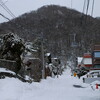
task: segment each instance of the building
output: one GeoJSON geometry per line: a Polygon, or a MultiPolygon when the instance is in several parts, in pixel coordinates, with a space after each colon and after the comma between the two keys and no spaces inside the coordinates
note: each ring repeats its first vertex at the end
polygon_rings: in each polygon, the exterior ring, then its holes
{"type": "Polygon", "coordinates": [[[93,57],[92,56],[93,60],[92,58],[93,65],[93,69],[98,69],[96,70],[100,69],[100,45],[95,45],[93,49],[92,55],[93,57]]]}
{"type": "Polygon", "coordinates": [[[84,53],[83,58],[81,62],[81,67],[83,67],[87,69],[91,69],[92,67],[92,57],[91,53],[84,53]]]}

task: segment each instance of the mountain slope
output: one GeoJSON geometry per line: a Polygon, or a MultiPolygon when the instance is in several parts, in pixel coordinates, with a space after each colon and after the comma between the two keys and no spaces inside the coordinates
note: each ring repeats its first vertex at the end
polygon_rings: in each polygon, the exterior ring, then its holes
{"type": "Polygon", "coordinates": [[[3,34],[9,31],[11,31],[18,34],[21,37],[28,41],[29,40],[33,42],[34,39],[38,37],[38,38],[42,38],[42,34],[45,42],[44,44],[47,48],[47,51],[52,53],[54,57],[55,56],[58,56],[66,58],[72,51],[68,51],[71,49],[73,49],[70,45],[74,42],[74,38],[75,40],[78,48],[76,51],[77,56],[78,55],[82,55],[83,52],[86,52],[91,50],[91,46],[96,43],[100,43],[100,39],[97,37],[100,37],[100,22],[99,20],[83,14],[77,11],[63,7],[55,5],[52,5],[48,6],[44,6],[40,8],[36,11],[33,11],[29,13],[25,13],[25,14],[7,23],[4,23],[0,25],[0,34],[3,34]],[[75,38],[74,37],[75,35],[75,38]]]}

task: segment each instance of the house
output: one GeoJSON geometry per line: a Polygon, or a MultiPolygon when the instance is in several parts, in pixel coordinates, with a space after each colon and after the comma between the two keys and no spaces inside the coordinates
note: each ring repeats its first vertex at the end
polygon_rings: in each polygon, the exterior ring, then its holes
{"type": "Polygon", "coordinates": [[[83,67],[87,69],[91,69],[92,67],[92,57],[91,53],[84,53],[83,58],[81,62],[80,68],[81,67],[83,67]]]}
{"type": "Polygon", "coordinates": [[[93,59],[92,58],[93,65],[93,69],[97,69],[98,70],[99,69],[100,71],[100,45],[95,45],[92,53],[93,59]]]}

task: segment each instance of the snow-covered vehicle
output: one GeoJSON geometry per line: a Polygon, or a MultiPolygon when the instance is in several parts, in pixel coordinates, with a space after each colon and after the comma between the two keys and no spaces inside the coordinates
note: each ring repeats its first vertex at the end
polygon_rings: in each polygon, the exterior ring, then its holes
{"type": "Polygon", "coordinates": [[[100,81],[100,70],[92,70],[90,71],[85,75],[81,77],[84,83],[91,83],[95,81],[100,81]]]}

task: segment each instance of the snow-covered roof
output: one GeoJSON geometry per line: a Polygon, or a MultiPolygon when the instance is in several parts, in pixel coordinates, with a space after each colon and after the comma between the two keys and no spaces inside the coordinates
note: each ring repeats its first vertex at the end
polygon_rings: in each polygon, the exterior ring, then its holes
{"type": "Polygon", "coordinates": [[[44,55],[49,56],[50,56],[50,53],[47,53],[44,55]]]}
{"type": "Polygon", "coordinates": [[[78,64],[80,64],[83,58],[84,57],[77,57],[78,64]]]}

